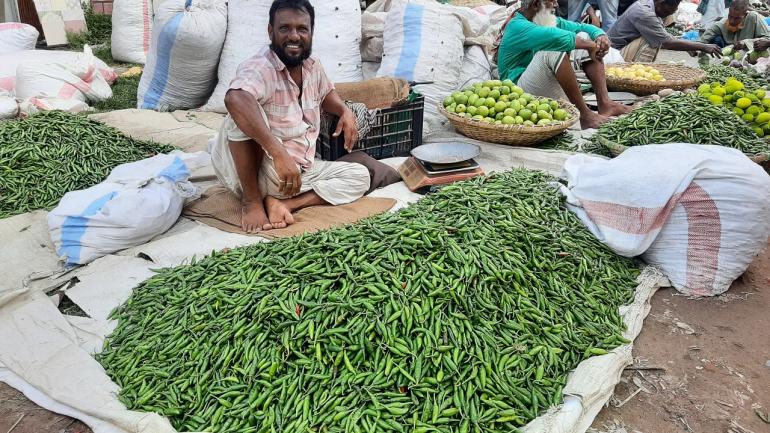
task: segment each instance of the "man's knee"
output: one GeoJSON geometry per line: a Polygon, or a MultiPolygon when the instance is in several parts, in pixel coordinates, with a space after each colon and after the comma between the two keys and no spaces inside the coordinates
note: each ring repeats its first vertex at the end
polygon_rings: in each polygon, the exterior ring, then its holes
{"type": "Polygon", "coordinates": [[[369,189],[371,182],[371,177],[368,169],[364,165],[356,163],[350,163],[349,162],[350,166],[347,171],[348,173],[348,177],[351,181],[351,183],[355,184],[357,188],[355,188],[365,192],[369,189]]]}

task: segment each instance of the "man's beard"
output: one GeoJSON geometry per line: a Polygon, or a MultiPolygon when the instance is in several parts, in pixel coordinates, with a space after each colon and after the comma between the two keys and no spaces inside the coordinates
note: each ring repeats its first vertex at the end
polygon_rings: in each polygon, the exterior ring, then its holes
{"type": "Polygon", "coordinates": [[[727,30],[733,33],[737,33],[738,32],[743,28],[743,24],[739,24],[739,25],[734,27],[729,24],[727,24],[727,30]]]}
{"type": "Polygon", "coordinates": [[[304,60],[310,57],[312,49],[312,45],[305,46],[305,45],[301,43],[299,44],[302,51],[299,55],[295,56],[290,55],[280,46],[274,42],[271,42],[270,47],[280,60],[288,67],[293,67],[300,66],[304,60]]]}
{"type": "Polygon", "coordinates": [[[540,9],[532,19],[533,23],[541,26],[550,27],[555,27],[557,24],[557,18],[554,9],[549,9],[542,5],[540,9]]]}

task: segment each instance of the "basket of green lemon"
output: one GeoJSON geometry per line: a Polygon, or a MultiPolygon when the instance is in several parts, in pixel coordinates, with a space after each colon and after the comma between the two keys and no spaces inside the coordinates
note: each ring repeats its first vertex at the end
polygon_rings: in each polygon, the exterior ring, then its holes
{"type": "Polygon", "coordinates": [[[489,80],[474,84],[445,98],[438,108],[458,132],[470,138],[495,143],[523,146],[531,146],[556,136],[574,124],[579,120],[579,112],[570,102],[535,97],[525,92],[509,80],[489,80]]]}

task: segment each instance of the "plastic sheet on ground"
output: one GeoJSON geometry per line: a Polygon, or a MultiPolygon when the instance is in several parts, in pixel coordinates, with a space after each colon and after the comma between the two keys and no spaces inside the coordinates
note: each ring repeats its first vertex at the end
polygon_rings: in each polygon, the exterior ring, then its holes
{"type": "MultiPolygon", "coordinates": [[[[20,390],[35,403],[50,410],[77,418],[89,425],[95,433],[170,433],[175,432],[167,420],[157,415],[128,411],[117,399],[118,389],[91,354],[101,349],[104,338],[116,325],[106,318],[110,311],[124,301],[134,286],[149,275],[150,269],[187,263],[192,256],[204,256],[215,250],[264,241],[257,237],[225,233],[182,218],[170,231],[144,245],[103,257],[62,277],[75,283],[65,293],[92,317],[63,316],[44,293],[33,287],[22,288],[17,282],[0,286],[0,342],[0,380],[20,390]]],[[[631,345],[617,348],[609,354],[584,361],[572,375],[565,389],[565,404],[543,415],[528,425],[526,432],[583,432],[610,396],[624,366],[631,362],[631,345]]],[[[481,143],[483,153],[478,159],[487,172],[522,166],[558,173],[567,153],[481,143]]],[[[39,235],[47,233],[43,212],[40,216],[25,213],[12,223],[0,220],[0,241],[15,239],[20,229],[27,226],[28,235],[14,248],[26,255],[16,262],[21,266],[26,259],[42,269],[55,268],[55,255],[50,247],[35,251],[39,235]]],[[[649,268],[643,273],[634,303],[622,310],[628,326],[627,338],[632,339],[639,334],[642,321],[649,310],[649,300],[661,282],[659,273],[649,268]]],[[[399,208],[417,200],[421,197],[409,191],[402,182],[374,192],[373,196],[396,198],[399,208]]],[[[469,140],[445,130],[430,139],[469,140]]],[[[14,279],[24,280],[24,271],[16,271],[14,279]]],[[[400,159],[385,160],[396,166],[400,159]]]]}

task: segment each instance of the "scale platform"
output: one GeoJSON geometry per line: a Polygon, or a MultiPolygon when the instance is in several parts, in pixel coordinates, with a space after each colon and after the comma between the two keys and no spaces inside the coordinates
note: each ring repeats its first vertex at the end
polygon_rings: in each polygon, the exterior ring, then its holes
{"type": "Polygon", "coordinates": [[[467,179],[484,174],[478,163],[472,159],[455,163],[445,164],[434,164],[418,160],[413,157],[411,157],[403,163],[399,169],[402,179],[411,191],[416,191],[422,188],[427,187],[447,184],[467,179]]]}

